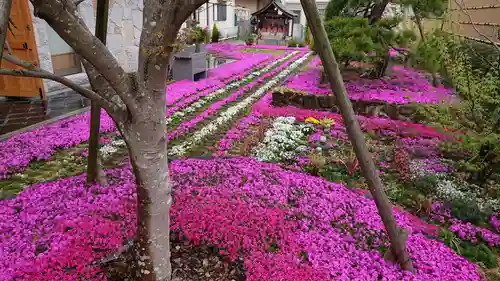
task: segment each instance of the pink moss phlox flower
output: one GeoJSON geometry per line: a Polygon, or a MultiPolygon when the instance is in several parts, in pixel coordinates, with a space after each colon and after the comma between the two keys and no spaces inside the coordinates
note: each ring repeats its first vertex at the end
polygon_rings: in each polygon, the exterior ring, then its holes
{"type": "MultiPolygon", "coordinates": [[[[31,131],[14,136],[5,141],[0,142],[0,179],[5,179],[18,172],[22,172],[33,160],[48,160],[59,149],[69,148],[82,143],[88,140],[89,132],[89,121],[90,117],[89,113],[84,113],[79,115],[70,117],[52,124],[41,127],[31,131]]],[[[240,79],[254,71],[255,67],[262,67],[269,63],[269,57],[265,60],[252,61],[252,58],[247,62],[245,67],[241,67],[236,71],[229,68],[218,71],[221,76],[219,79],[204,79],[196,82],[183,80],[172,83],[167,88],[166,103],[167,107],[166,118],[170,117],[173,113],[186,107],[190,104],[236,80],[240,79]]],[[[113,121],[103,110],[101,116],[101,133],[116,131],[116,127],[113,121]]]]}
{"type": "Polygon", "coordinates": [[[500,220],[498,218],[498,213],[496,213],[491,216],[490,223],[492,227],[496,232],[500,232],[500,220]]]}
{"type": "MultiPolygon", "coordinates": [[[[5,141],[0,142],[0,179],[8,178],[12,173],[21,172],[34,160],[48,160],[59,149],[72,147],[88,140],[89,134],[89,129],[90,113],[85,113],[70,117],[61,121],[26,132],[14,136],[5,141]]],[[[110,132],[115,130],[116,128],[114,123],[104,110],[102,110],[101,117],[100,132],[110,132]]]]}
{"type": "Polygon", "coordinates": [[[210,88],[223,86],[223,84],[220,80],[216,79],[201,79],[203,80],[195,81],[185,80],[177,81],[167,86],[166,95],[166,105],[169,106],[177,104],[181,100],[189,97],[199,92],[210,88]]]}
{"type": "MultiPolygon", "coordinates": [[[[352,191],[341,185],[301,173],[284,170],[276,164],[262,163],[249,158],[172,161],[170,169],[173,186],[172,227],[194,243],[202,242],[213,244],[232,259],[242,258],[248,280],[318,281],[325,280],[468,280],[477,281],[481,280],[477,267],[437,241],[429,240],[422,235],[422,226],[417,224],[404,212],[394,209],[397,224],[410,231],[408,249],[417,270],[415,276],[401,270],[395,265],[385,262],[377,249],[378,245],[387,241],[383,226],[373,201],[352,191]],[[354,236],[343,230],[340,225],[355,230],[354,236]]],[[[37,281],[70,280],[105,281],[102,272],[89,263],[117,250],[124,241],[134,236],[136,197],[132,174],[129,167],[108,171],[111,185],[105,187],[85,185],[85,175],[30,186],[14,199],[0,202],[0,280],[37,281]]]]}
{"type": "MultiPolygon", "coordinates": [[[[444,103],[452,103],[455,99],[452,89],[449,89],[442,86],[434,87],[427,79],[424,75],[411,69],[400,66],[393,66],[393,71],[388,79],[358,79],[346,82],[345,84],[349,97],[354,100],[379,101],[383,101],[388,103],[405,104],[414,102],[419,103],[439,104],[444,103]]],[[[319,67],[310,67],[309,69],[297,75],[290,80],[287,87],[317,95],[331,95],[331,90],[327,87],[319,87],[321,71],[319,67]]]]}
{"type": "Polygon", "coordinates": [[[214,154],[215,157],[219,157],[227,154],[233,147],[234,143],[235,143],[243,139],[245,135],[249,132],[250,125],[259,125],[261,122],[261,115],[257,113],[252,113],[245,117],[227,132],[223,138],[219,140],[217,150],[214,154]]]}
{"type": "MultiPolygon", "coordinates": [[[[443,139],[450,138],[450,135],[442,132],[432,127],[420,124],[409,122],[376,117],[367,117],[358,115],[358,120],[361,126],[364,131],[391,130],[401,137],[408,137],[417,136],[423,138],[436,138],[443,139]]],[[[273,107],[271,103],[272,99],[272,94],[267,94],[252,106],[252,112],[257,112],[267,117],[290,116],[294,116],[299,121],[303,121],[309,117],[313,117],[317,119],[329,118],[334,120],[341,125],[343,121],[340,114],[331,112],[310,110],[311,109],[298,108],[293,106],[277,107],[273,107]]]]}
{"type": "Polygon", "coordinates": [[[255,80],[241,87],[237,90],[232,93],[227,97],[216,102],[212,104],[205,110],[201,113],[179,125],[176,129],[168,133],[168,142],[182,135],[184,135],[190,132],[201,122],[207,119],[208,117],[219,113],[219,109],[220,110],[227,104],[235,101],[239,98],[243,96],[250,90],[259,85],[264,83],[266,79],[271,78],[279,73],[286,68],[290,64],[304,54],[299,53],[283,63],[269,72],[265,73],[259,77],[255,80]]]}
{"type": "Polygon", "coordinates": [[[455,233],[463,240],[466,240],[475,243],[479,243],[477,237],[481,237],[481,239],[485,241],[492,247],[500,245],[500,235],[488,229],[476,226],[470,223],[464,223],[455,219],[451,219],[452,224],[448,229],[455,233]]]}

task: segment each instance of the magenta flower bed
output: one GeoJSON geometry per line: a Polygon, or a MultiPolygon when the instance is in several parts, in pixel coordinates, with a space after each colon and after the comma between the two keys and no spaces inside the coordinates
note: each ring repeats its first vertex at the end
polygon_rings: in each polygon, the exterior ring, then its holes
{"type": "MultiPolygon", "coordinates": [[[[209,72],[210,77],[221,79],[228,78],[232,76],[231,72],[236,73],[240,72],[245,69],[248,69],[262,62],[276,57],[274,55],[265,53],[256,53],[240,52],[242,50],[250,47],[242,44],[215,43],[217,44],[208,44],[207,49],[211,52],[217,54],[218,56],[231,58],[240,60],[222,66],[209,72]]],[[[280,50],[287,51],[284,55],[291,51],[300,51],[304,52],[308,51],[308,47],[300,48],[289,48],[285,46],[263,45],[256,45],[249,48],[253,48],[280,50]]]]}
{"type": "Polygon", "coordinates": [[[179,125],[176,129],[169,133],[167,139],[171,141],[182,135],[184,135],[192,131],[198,124],[206,119],[211,116],[217,114],[222,107],[229,103],[234,101],[244,95],[249,90],[263,82],[264,78],[257,78],[256,80],[249,83],[243,86],[229,96],[223,99],[218,101],[211,105],[204,111],[193,118],[179,125]]]}
{"type": "Polygon", "coordinates": [[[171,106],[182,100],[191,96],[201,91],[212,88],[217,87],[223,87],[224,83],[217,79],[212,79],[204,79],[197,81],[184,80],[173,83],[167,86],[166,94],[166,102],[167,106],[171,106]]]}
{"type": "Polygon", "coordinates": [[[215,43],[211,43],[206,46],[206,49],[219,55],[239,59],[248,57],[258,53],[241,52],[242,49],[264,49],[273,50],[294,51],[309,51],[308,47],[295,48],[291,48],[286,46],[270,45],[256,45],[248,46],[245,44],[216,43],[215,43]]]}
{"type": "MultiPolygon", "coordinates": [[[[383,101],[390,103],[404,104],[413,102],[422,103],[437,104],[451,102],[454,100],[453,91],[442,86],[435,87],[420,73],[414,70],[398,66],[393,66],[393,72],[390,78],[373,80],[371,79],[359,79],[354,81],[350,81],[345,84],[349,97],[354,100],[383,101]]],[[[318,95],[330,95],[331,91],[328,85],[320,88],[319,84],[321,73],[319,68],[311,68],[291,79],[286,87],[318,95]]]]}
{"type": "Polygon", "coordinates": [[[261,115],[257,113],[252,113],[242,119],[232,128],[228,131],[225,135],[218,143],[217,151],[215,152],[213,156],[218,157],[226,155],[228,151],[229,151],[233,148],[233,144],[243,139],[249,132],[249,125],[257,125],[261,123],[261,115]]]}
{"type": "MultiPolygon", "coordinates": [[[[291,51],[289,50],[296,51],[309,51],[309,47],[300,47],[294,48],[286,46],[272,45],[264,45],[260,44],[258,45],[254,45],[249,48],[253,48],[260,49],[281,50],[286,50],[291,51]]],[[[242,45],[246,48],[248,48],[248,46],[242,45]]]]}
{"type": "MultiPolygon", "coordinates": [[[[68,148],[82,143],[88,140],[89,132],[89,114],[86,113],[68,118],[50,125],[41,127],[35,130],[17,135],[3,142],[0,142],[0,179],[7,179],[12,173],[21,172],[34,160],[48,160],[55,153],[57,149],[68,148]]],[[[246,75],[253,71],[254,67],[262,67],[267,63],[267,59],[256,62],[248,61],[236,71],[228,67],[219,72],[221,79],[204,79],[197,82],[183,80],[170,84],[167,89],[167,109],[166,118],[170,117],[174,112],[226,85],[228,83],[237,79],[241,79],[246,75]]],[[[115,124],[109,116],[103,111],[101,118],[101,132],[110,132],[116,130],[115,124]]]]}
{"type": "Polygon", "coordinates": [[[256,53],[256,54],[241,52],[243,45],[227,44],[211,44],[207,45],[207,49],[221,57],[233,58],[239,60],[234,62],[223,65],[215,69],[209,71],[209,77],[213,78],[222,79],[226,79],[236,74],[246,70],[251,69],[265,61],[266,61],[274,57],[272,54],[256,53]]]}
{"type": "MultiPolygon", "coordinates": [[[[70,117],[61,121],[26,132],[14,136],[3,142],[0,142],[0,179],[8,178],[10,174],[23,171],[29,164],[32,160],[48,160],[54,154],[57,149],[71,147],[81,143],[87,141],[89,136],[89,123],[90,117],[89,112],[70,117]]],[[[110,132],[116,129],[115,125],[112,119],[102,109],[101,116],[101,132],[110,132]]]]}
{"type": "MultiPolygon", "coordinates": [[[[424,230],[404,213],[395,209],[396,219],[399,225],[409,230],[408,248],[417,270],[415,275],[401,271],[396,265],[385,262],[376,247],[388,244],[374,202],[337,184],[304,174],[283,170],[278,165],[262,163],[246,158],[235,158],[209,161],[197,160],[175,161],[170,165],[174,189],[174,205],[171,212],[173,229],[180,230],[192,242],[208,242],[217,246],[232,259],[242,255],[248,281],[265,280],[302,281],[309,280],[481,280],[476,266],[456,254],[440,242],[426,239],[420,231],[424,230]],[[351,236],[347,230],[355,230],[351,236]],[[370,247],[367,240],[373,241],[370,247]]],[[[135,197],[131,171],[127,168],[107,172],[114,180],[109,187],[85,186],[85,175],[32,186],[12,200],[0,201],[0,281],[106,280],[97,267],[89,266],[91,262],[117,249],[123,241],[134,235],[134,215],[135,197]]]]}
{"type": "Polygon", "coordinates": [[[208,117],[218,113],[226,104],[233,102],[244,95],[246,93],[253,88],[265,82],[265,79],[271,78],[271,77],[276,75],[286,68],[291,63],[295,60],[304,55],[303,53],[298,53],[298,54],[289,59],[270,71],[262,75],[255,80],[241,87],[237,90],[227,97],[223,99],[218,101],[211,105],[204,111],[193,118],[181,124],[174,130],[168,134],[168,141],[175,139],[180,136],[189,133],[194,128],[201,122],[208,118],[208,117]]]}
{"type": "Polygon", "coordinates": [[[491,225],[492,229],[485,228],[471,224],[452,217],[451,210],[447,205],[441,202],[435,202],[432,207],[432,211],[431,215],[432,219],[438,221],[442,224],[449,223],[450,225],[448,229],[456,234],[460,239],[477,244],[484,241],[491,247],[496,247],[500,245],[500,237],[496,216],[492,217],[491,225]]]}
{"type": "MultiPolygon", "coordinates": [[[[450,137],[449,135],[439,131],[432,127],[420,124],[410,122],[380,118],[360,116],[357,116],[361,126],[364,131],[368,131],[383,130],[392,131],[400,136],[407,137],[417,136],[424,138],[446,138],[450,137]]],[[[272,94],[268,94],[252,106],[252,112],[259,113],[265,116],[271,117],[286,116],[294,116],[299,121],[303,121],[309,117],[313,117],[317,119],[329,118],[334,120],[337,122],[343,122],[340,114],[331,112],[321,111],[317,111],[290,106],[282,107],[273,107],[271,104],[272,98],[272,94]]]]}
{"type": "Polygon", "coordinates": [[[225,79],[230,78],[235,75],[243,71],[248,70],[254,68],[259,64],[268,60],[274,56],[270,55],[260,55],[260,54],[241,60],[226,64],[209,71],[209,78],[225,79]]]}

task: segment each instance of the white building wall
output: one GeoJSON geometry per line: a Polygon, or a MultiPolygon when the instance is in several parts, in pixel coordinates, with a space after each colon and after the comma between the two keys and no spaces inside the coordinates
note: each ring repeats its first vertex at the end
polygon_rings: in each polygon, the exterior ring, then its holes
{"type": "MultiPolygon", "coordinates": [[[[142,16],[143,4],[143,0],[110,0],[110,6],[108,24],[107,45],[111,52],[117,59],[124,69],[128,72],[137,70],[138,58],[139,43],[143,20],[142,16]]],[[[53,68],[51,58],[51,52],[49,42],[49,36],[50,28],[45,21],[33,15],[33,8],[30,2],[30,8],[32,15],[35,32],[35,38],[41,67],[48,71],[53,72],[53,68]]],[[[80,14],[83,19],[92,33],[94,33],[95,27],[95,12],[92,0],[86,0],[77,6],[80,14]]],[[[44,80],[45,89],[48,94],[65,88],[65,86],[53,81],[44,80]]],[[[81,73],[65,76],[69,79],[80,85],[87,85],[88,81],[86,73],[81,73]]]]}
{"type": "MultiPolygon", "coordinates": [[[[303,10],[299,0],[282,0],[282,2],[288,10],[297,13],[300,11],[299,19],[299,23],[305,26],[306,22],[306,17],[303,10]]],[[[316,4],[319,12],[320,12],[320,15],[324,15],[325,10],[327,5],[329,1],[327,0],[316,0],[316,4]]]]}
{"type": "Polygon", "coordinates": [[[256,0],[235,0],[236,2],[236,6],[245,8],[249,9],[251,13],[253,13],[257,11],[259,7],[258,6],[259,2],[256,0]]]}
{"type": "MultiPolygon", "coordinates": [[[[143,21],[143,0],[110,0],[110,4],[107,35],[107,45],[112,54],[115,56],[126,72],[137,71],[138,61],[139,44],[143,21]]],[[[235,7],[234,0],[227,1],[226,19],[222,21],[217,21],[217,0],[209,0],[208,4],[202,5],[195,14],[201,26],[211,29],[215,23],[221,33],[221,39],[233,38],[237,36],[238,27],[235,21],[235,7]]],[[[45,21],[33,15],[33,8],[30,3],[30,8],[32,15],[35,32],[35,38],[41,67],[48,71],[53,72],[49,39],[50,28],[45,21]]],[[[77,6],[80,14],[83,19],[92,33],[94,33],[96,16],[94,7],[96,0],[86,0],[77,6]]],[[[66,76],[69,79],[80,85],[88,85],[87,75],[83,72],[66,76]]],[[[53,81],[44,80],[45,89],[48,94],[65,88],[65,86],[53,81]]]]}
{"type": "Polygon", "coordinates": [[[218,29],[221,34],[221,39],[227,39],[236,37],[238,29],[236,20],[235,15],[235,7],[234,0],[228,1],[226,3],[226,19],[220,21],[218,20],[217,0],[209,0],[209,2],[203,5],[195,12],[195,16],[200,26],[204,27],[208,27],[210,31],[215,23],[218,29]]]}

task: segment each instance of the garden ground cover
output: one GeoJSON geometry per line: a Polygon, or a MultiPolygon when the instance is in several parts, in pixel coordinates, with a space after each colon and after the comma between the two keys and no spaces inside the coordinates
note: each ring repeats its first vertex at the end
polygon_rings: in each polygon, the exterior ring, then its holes
{"type": "MultiPolygon", "coordinates": [[[[439,242],[425,238],[418,226],[413,225],[406,215],[396,212],[398,223],[411,231],[408,246],[419,273],[413,276],[384,261],[379,253],[388,245],[373,201],[350,191],[342,185],[304,174],[285,170],[274,164],[266,164],[247,158],[236,158],[209,161],[199,160],[173,161],[171,171],[176,198],[172,211],[172,227],[192,241],[207,242],[216,246],[234,260],[242,255],[247,280],[381,280],[480,280],[476,267],[439,242]]],[[[103,280],[99,269],[88,265],[95,259],[119,247],[123,240],[133,235],[135,194],[130,169],[126,167],[109,171],[113,184],[108,187],[93,186],[89,189],[85,187],[83,175],[32,186],[13,200],[1,201],[0,206],[2,236],[0,248],[2,252],[1,268],[2,280],[9,280],[18,275],[18,280],[78,280],[81,276],[91,280],[103,280]]]]}
{"type": "MultiPolygon", "coordinates": [[[[400,65],[393,65],[389,77],[374,80],[365,78],[358,78],[346,81],[345,85],[350,98],[354,100],[379,101],[402,104],[415,102],[416,103],[438,104],[453,101],[453,91],[443,86],[434,87],[428,80],[424,74],[409,68],[404,67],[400,65]]],[[[331,91],[328,84],[320,85],[321,69],[318,57],[315,62],[312,63],[310,68],[299,75],[290,79],[287,87],[312,94],[321,95],[330,95],[331,91]]]]}
{"type": "MultiPolygon", "coordinates": [[[[265,46],[257,47],[280,51],[274,56],[255,48],[250,55],[263,58],[260,62],[244,61],[249,55],[244,45],[213,44],[208,47],[214,53],[240,59],[224,71],[214,72],[219,76],[192,83],[184,81],[170,85],[167,94],[167,118],[173,118],[181,110],[192,107],[194,111],[181,117],[174,128],[190,128],[187,136],[170,148],[178,155],[198,157],[203,150],[211,160],[172,160],[170,170],[174,191],[174,205],[171,213],[173,231],[182,234],[179,240],[213,246],[231,261],[234,267],[243,269],[236,278],[253,280],[482,280],[477,258],[485,253],[477,247],[468,247],[467,259],[460,256],[453,244],[457,235],[464,241],[481,233],[481,240],[469,242],[482,245],[484,240],[492,243],[486,247],[493,250],[498,241],[496,230],[481,228],[452,216],[443,200],[434,203],[427,218],[419,218],[418,206],[413,202],[405,204],[401,186],[403,177],[411,178],[422,173],[448,173],[451,165],[442,163],[436,143],[453,138],[449,134],[421,124],[383,118],[358,117],[367,136],[369,147],[388,186],[387,191],[393,201],[404,207],[394,209],[398,224],[409,231],[408,249],[418,272],[414,276],[383,260],[388,242],[375,206],[366,190],[339,114],[292,107],[272,107],[272,88],[279,86],[293,87],[307,73],[317,68],[319,61],[311,57],[307,50],[265,46]],[[250,72],[291,53],[291,57],[254,80],[255,84],[239,97],[237,88],[209,102],[200,102],[215,89],[234,82],[225,82],[221,73],[250,72]],[[439,226],[456,236],[443,240],[439,226]],[[329,159],[323,165],[320,154],[329,159]]],[[[0,280],[105,280],[102,271],[90,263],[117,249],[134,234],[134,212],[135,198],[133,178],[124,153],[123,142],[115,133],[111,119],[103,138],[101,152],[110,157],[106,167],[120,167],[107,171],[111,186],[85,186],[82,172],[85,168],[85,141],[88,136],[88,119],[79,123],[62,122],[50,130],[40,129],[38,137],[67,128],[68,135],[73,124],[80,124],[81,136],[64,145],[66,149],[57,151],[63,142],[37,149],[44,153],[45,161],[20,160],[13,176],[9,172],[0,183],[3,191],[6,182],[24,192],[9,200],[0,201],[0,280]],[[64,167],[60,176],[46,172],[31,180],[30,174],[47,165],[57,169],[64,167]]],[[[405,82],[402,87],[418,93],[418,88],[405,82]]],[[[15,148],[24,146],[20,138],[10,142],[15,148]]],[[[393,90],[398,87],[395,82],[389,89],[393,90]]],[[[12,150],[15,156],[21,150],[12,150]]]]}
{"type": "MultiPolygon", "coordinates": [[[[446,155],[441,146],[455,141],[455,134],[421,124],[385,118],[358,116],[359,123],[366,135],[368,146],[374,157],[381,176],[386,184],[386,191],[392,201],[418,216],[417,220],[434,224],[429,226],[429,234],[444,242],[457,253],[480,265],[483,271],[489,273],[489,278],[498,278],[497,260],[499,233],[497,214],[500,206],[498,199],[499,182],[491,181],[487,184],[488,195],[457,168],[457,159],[446,155]]],[[[325,178],[333,182],[341,182],[353,189],[366,188],[353,150],[347,139],[347,135],[340,115],[335,113],[287,106],[272,107],[272,95],[268,94],[253,106],[252,111],[233,126],[213,150],[215,156],[240,155],[249,155],[265,162],[279,163],[285,167],[325,178]]],[[[291,78],[284,87],[293,87],[306,82],[310,84],[309,89],[320,88],[319,75],[313,80],[304,79],[311,71],[317,71],[317,61],[312,61],[309,68],[302,73],[291,78]]],[[[425,86],[418,91],[425,95],[433,96],[432,85],[424,80],[417,81],[425,86]]],[[[379,93],[378,98],[385,95],[384,88],[375,87],[379,93]]],[[[421,102],[438,102],[431,99],[422,99],[421,102]]],[[[407,71],[414,76],[422,75],[414,71],[407,71]]],[[[410,87],[403,85],[401,92],[407,91],[410,87]]],[[[398,102],[389,98],[387,102],[398,102]]]]}
{"type": "MultiPolygon", "coordinates": [[[[18,172],[22,172],[33,160],[48,160],[59,149],[66,149],[85,142],[88,138],[89,130],[87,125],[90,117],[89,113],[83,113],[83,114],[71,117],[59,122],[46,126],[41,127],[32,131],[17,135],[3,142],[0,142],[0,179],[5,179],[18,172]]],[[[226,67],[234,64],[238,64],[237,70],[228,68],[220,73],[227,73],[223,76],[228,78],[220,78],[218,81],[213,78],[202,80],[197,82],[185,81],[181,81],[168,85],[167,93],[172,93],[167,100],[167,117],[172,114],[196,102],[201,98],[211,94],[231,83],[242,79],[247,75],[252,73],[264,64],[266,61],[274,57],[265,53],[263,57],[258,54],[249,54],[237,56],[242,60],[225,65],[226,67]]],[[[101,132],[105,133],[115,131],[116,129],[112,120],[103,110],[101,116],[101,132]]],[[[230,50],[234,47],[227,46],[230,50]]]]}

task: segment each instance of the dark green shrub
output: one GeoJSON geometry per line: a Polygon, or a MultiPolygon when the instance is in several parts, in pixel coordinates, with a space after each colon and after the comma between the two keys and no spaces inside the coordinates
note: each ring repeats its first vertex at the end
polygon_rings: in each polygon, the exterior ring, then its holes
{"type": "Polygon", "coordinates": [[[211,42],[214,43],[218,43],[220,39],[220,33],[218,29],[216,24],[214,24],[212,29],[211,42]]]}
{"type": "Polygon", "coordinates": [[[463,221],[473,223],[471,224],[479,225],[485,223],[484,220],[485,216],[480,210],[476,202],[472,200],[466,199],[456,200],[450,202],[451,206],[451,213],[453,217],[459,219],[463,221]]]}
{"type": "Polygon", "coordinates": [[[245,39],[245,41],[246,45],[250,46],[254,44],[255,43],[255,39],[253,35],[251,35],[245,39]]]}
{"type": "Polygon", "coordinates": [[[288,42],[288,47],[293,47],[293,48],[297,47],[298,43],[296,40],[292,39],[291,38],[288,42]]]}
{"type": "Polygon", "coordinates": [[[426,175],[428,176],[418,177],[414,182],[415,187],[418,191],[427,196],[432,194],[435,190],[438,183],[438,178],[434,175],[426,175]]]}
{"type": "Polygon", "coordinates": [[[488,268],[495,268],[497,265],[496,256],[490,248],[484,244],[475,245],[464,241],[463,246],[463,251],[462,255],[468,259],[472,261],[477,263],[481,263],[488,268]]]}

